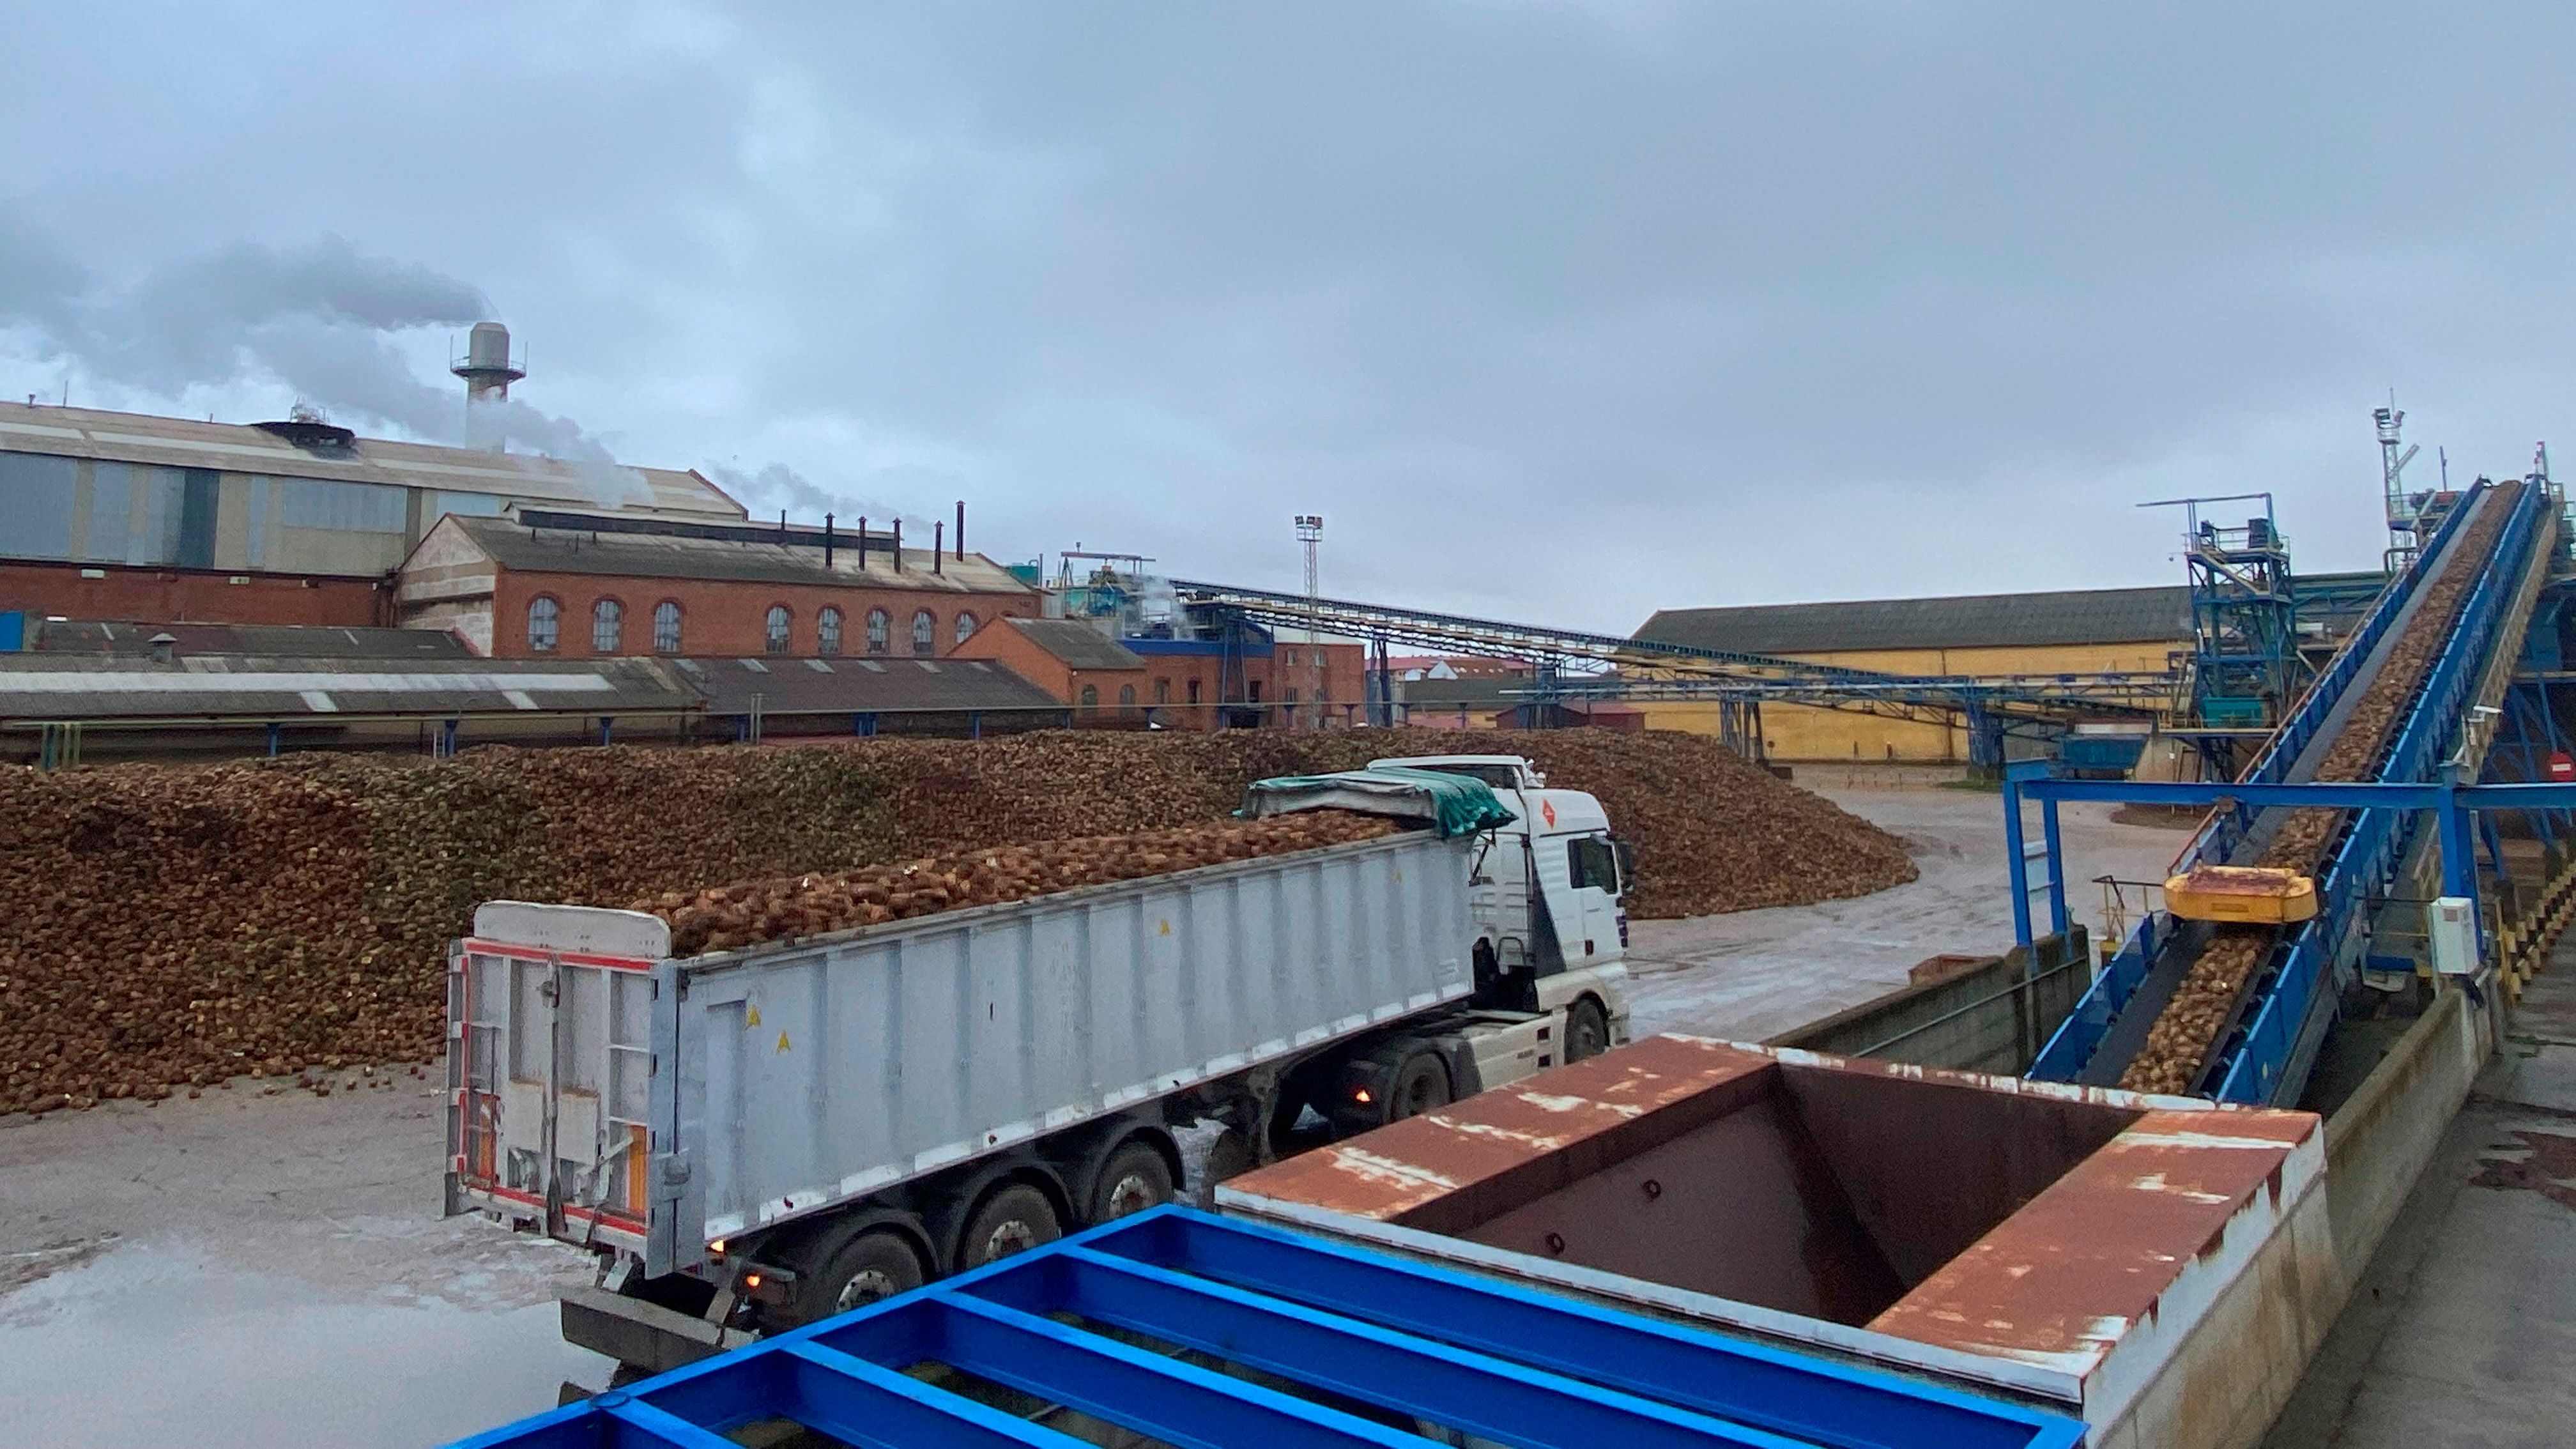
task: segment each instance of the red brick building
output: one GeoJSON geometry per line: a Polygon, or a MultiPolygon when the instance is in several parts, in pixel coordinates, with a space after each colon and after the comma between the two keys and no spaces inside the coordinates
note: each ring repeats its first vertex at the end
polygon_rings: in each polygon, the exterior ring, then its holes
{"type": "Polygon", "coordinates": [[[390,625],[393,614],[393,586],[390,578],[293,575],[0,560],[0,610],[23,609],[34,617],[206,622],[251,625],[298,625],[360,628],[390,625]]]}
{"type": "Polygon", "coordinates": [[[946,656],[993,619],[1038,615],[1039,594],[981,554],[902,547],[888,534],[755,525],[720,525],[522,511],[515,519],[452,516],[442,520],[403,563],[396,595],[397,618],[404,627],[452,629],[477,652],[495,657],[644,654],[715,656],[946,656]]]}
{"type": "Polygon", "coordinates": [[[1077,709],[1077,723],[1097,723],[1117,718],[1142,723],[1150,689],[1145,660],[1087,621],[1002,616],[986,624],[955,650],[960,658],[992,660],[1048,692],[1052,698],[1077,709]]]}
{"type": "Polygon", "coordinates": [[[1365,649],[1357,644],[1282,642],[1250,633],[1231,644],[1204,639],[1114,638],[1092,620],[1016,618],[987,625],[959,649],[960,656],[998,661],[1072,707],[1077,722],[1101,724],[1123,720],[1196,730],[1235,727],[1339,727],[1365,721],[1365,649]]]}
{"type": "Polygon", "coordinates": [[[1365,721],[1365,647],[1355,644],[1293,642],[1257,639],[1231,646],[1218,640],[1127,638],[1120,643],[1143,660],[1145,678],[1139,693],[1161,721],[1175,727],[1202,729],[1254,726],[1295,727],[1338,727],[1365,721]]]}

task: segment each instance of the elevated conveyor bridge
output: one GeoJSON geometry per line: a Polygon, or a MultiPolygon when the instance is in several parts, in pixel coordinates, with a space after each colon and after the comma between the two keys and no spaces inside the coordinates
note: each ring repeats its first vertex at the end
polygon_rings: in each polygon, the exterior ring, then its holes
{"type": "Polygon", "coordinates": [[[1198,581],[1174,580],[1174,590],[1184,604],[1222,610],[1268,629],[1297,629],[1407,648],[1532,660],[1540,674],[1518,697],[1535,704],[1607,700],[1713,702],[1756,713],[1763,702],[1792,703],[1968,728],[1973,762],[2000,766],[2005,734],[2054,737],[2074,719],[2126,714],[2149,719],[2170,705],[2174,678],[2167,672],[2039,674],[2006,676],[1910,675],[1377,604],[1198,581]]]}
{"type": "MultiPolygon", "coordinates": [[[[2030,940],[2039,899],[2060,927],[2066,912],[2054,817],[2058,802],[2083,798],[2214,806],[2174,867],[2259,864],[2313,875],[2319,908],[2313,919],[2282,927],[2219,926],[2152,911],[2138,924],[2040,1055],[2032,1077],[2089,1084],[2145,1086],[2239,1102],[2285,1104],[2299,1099],[2343,993],[2365,969],[2411,976],[2426,964],[2424,909],[2432,895],[2476,898],[2479,811],[2564,809],[2566,789],[2478,785],[2542,595],[2563,560],[2560,495],[2544,474],[2475,486],[2406,569],[2389,582],[2355,631],[2237,782],[2209,786],[2051,780],[2044,765],[2014,766],[2005,782],[2018,934],[2030,940]],[[2041,808],[2041,843],[2022,845],[2024,804],[2041,808]]],[[[2489,860],[2500,852],[2489,828],[2489,860]]]]}

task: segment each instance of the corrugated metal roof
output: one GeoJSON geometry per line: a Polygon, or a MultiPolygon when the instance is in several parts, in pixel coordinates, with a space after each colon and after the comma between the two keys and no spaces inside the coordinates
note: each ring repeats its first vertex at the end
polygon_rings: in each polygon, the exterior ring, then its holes
{"type": "Polygon", "coordinates": [[[0,718],[49,721],[171,719],[244,720],[313,718],[340,715],[509,715],[533,712],[596,715],[686,712],[698,707],[698,697],[666,663],[647,659],[552,661],[429,659],[383,661],[245,656],[182,658],[170,664],[134,659],[22,654],[0,657],[0,718]]]}
{"type": "Polygon", "coordinates": [[[990,711],[1061,711],[1065,704],[994,661],[956,659],[763,657],[758,659],[698,657],[673,660],[683,678],[705,698],[712,713],[730,715],[749,714],[756,695],[764,715],[990,711]]]}
{"type": "Polygon", "coordinates": [[[1128,670],[1145,668],[1143,658],[1087,622],[1062,619],[1014,619],[1007,621],[1033,643],[1067,666],[1079,670],[1128,670]]]}
{"type": "Polygon", "coordinates": [[[1833,651],[2127,643],[2184,640],[2193,635],[2187,589],[2176,586],[1667,610],[1658,611],[1633,635],[1638,639],[1747,653],[1808,654],[1833,651]]]}
{"type": "Polygon", "coordinates": [[[747,515],[743,507],[694,471],[575,463],[529,455],[376,439],[359,439],[346,448],[305,448],[261,427],[97,410],[0,402],[0,450],[255,474],[371,483],[500,496],[600,509],[641,509],[737,520],[747,515]]]}
{"type": "Polygon", "coordinates": [[[569,528],[536,528],[501,518],[450,516],[440,526],[457,528],[504,568],[527,572],[902,589],[930,592],[1035,594],[1003,567],[977,554],[946,560],[934,574],[931,550],[905,548],[903,569],[897,572],[881,544],[866,554],[864,570],[856,549],[837,547],[828,567],[820,546],[569,528]]]}
{"type": "Polygon", "coordinates": [[[61,620],[44,620],[33,629],[29,652],[63,655],[149,657],[155,635],[170,634],[177,655],[247,655],[309,659],[358,659],[473,658],[472,652],[452,634],[440,630],[61,620]]]}

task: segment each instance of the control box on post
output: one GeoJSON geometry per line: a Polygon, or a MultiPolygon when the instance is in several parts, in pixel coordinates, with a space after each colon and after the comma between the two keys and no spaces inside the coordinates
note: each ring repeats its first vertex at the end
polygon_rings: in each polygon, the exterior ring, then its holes
{"type": "Polygon", "coordinates": [[[2427,926],[2432,966],[2437,975],[2458,977],[2473,976],[2479,968],[2478,936],[2475,903],[2467,897],[2443,896],[2432,903],[2427,915],[2427,926]]]}

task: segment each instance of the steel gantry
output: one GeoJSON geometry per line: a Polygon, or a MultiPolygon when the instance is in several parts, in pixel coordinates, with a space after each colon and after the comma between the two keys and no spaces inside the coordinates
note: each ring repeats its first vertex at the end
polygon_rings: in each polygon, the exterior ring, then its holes
{"type": "Polygon", "coordinates": [[[1537,676],[1513,697],[1535,705],[1619,700],[1711,702],[1720,706],[1721,720],[1758,753],[1760,706],[1767,701],[1852,711],[1917,722],[1963,726],[1969,735],[1971,764],[2000,766],[2005,736],[2054,737],[2074,718],[2122,715],[2152,719],[2171,701],[2172,675],[2161,671],[1988,676],[1899,674],[1681,644],[1200,581],[1174,580],[1177,595],[1193,607],[1226,611],[1265,627],[1313,627],[1324,633],[1367,641],[1378,657],[1390,645],[1531,660],[1537,676]]]}

